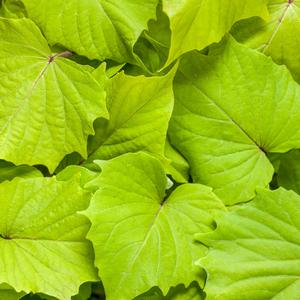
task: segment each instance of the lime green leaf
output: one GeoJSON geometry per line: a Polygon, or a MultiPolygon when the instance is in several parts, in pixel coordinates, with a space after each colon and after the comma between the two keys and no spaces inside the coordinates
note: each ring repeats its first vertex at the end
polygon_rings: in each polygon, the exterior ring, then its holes
{"type": "Polygon", "coordinates": [[[252,47],[261,51],[265,54],[271,56],[276,63],[287,65],[292,74],[297,81],[300,81],[300,53],[298,49],[300,48],[300,39],[296,37],[300,36],[300,6],[300,0],[268,0],[268,6],[270,14],[270,17],[267,22],[257,18],[254,18],[237,23],[233,30],[233,33],[236,38],[250,47],[252,47]]]}
{"type": "Polygon", "coordinates": [[[137,0],[133,1],[129,0],[91,0],[87,1],[77,0],[73,1],[55,0],[23,0],[30,18],[38,24],[42,30],[50,44],[61,44],[67,48],[81,55],[86,56],[91,59],[97,59],[101,60],[110,59],[120,62],[134,62],[133,46],[144,29],[147,29],[147,23],[150,19],[155,18],[155,13],[158,0],[137,0]]]}
{"type": "Polygon", "coordinates": [[[199,287],[199,285],[195,282],[194,282],[187,288],[186,288],[182,285],[180,285],[174,288],[171,288],[167,296],[163,299],[161,300],[204,300],[205,296],[203,292],[199,287]]]}
{"type": "Polygon", "coordinates": [[[163,77],[148,77],[140,76],[134,77],[120,73],[107,82],[107,99],[110,116],[110,120],[99,119],[95,123],[96,136],[91,139],[90,153],[89,162],[95,159],[109,159],[128,152],[134,152],[143,150],[160,155],[164,155],[164,148],[168,125],[172,113],[173,105],[173,98],[172,83],[175,69],[173,69],[169,74],[163,77]]]}
{"type": "Polygon", "coordinates": [[[211,247],[208,254],[205,258],[200,259],[200,265],[205,268],[208,273],[208,280],[205,290],[207,294],[207,300],[247,300],[251,299],[260,300],[277,299],[275,300],[300,299],[300,197],[296,193],[282,189],[272,191],[260,189],[255,200],[221,219],[216,230],[212,233],[200,234],[199,240],[211,247]]]}
{"type": "Polygon", "coordinates": [[[170,51],[167,65],[184,53],[196,49],[200,50],[215,42],[219,42],[225,33],[229,31],[231,27],[236,21],[254,16],[260,16],[265,19],[268,15],[266,4],[267,0],[180,0],[163,0],[163,6],[164,10],[170,19],[170,25],[172,33],[170,51]]]}
{"type": "Polygon", "coordinates": [[[72,300],[86,300],[90,298],[92,291],[92,287],[90,282],[82,284],[77,295],[72,297],[72,300]]]}
{"type": "Polygon", "coordinates": [[[37,169],[33,167],[22,165],[24,166],[16,166],[11,163],[4,161],[0,161],[0,183],[3,181],[7,180],[11,180],[16,177],[28,178],[35,177],[40,177],[42,176],[41,172],[37,169]]]}
{"type": "Polygon", "coordinates": [[[98,280],[93,264],[93,249],[85,237],[90,225],[89,221],[84,216],[76,214],[78,211],[86,209],[89,203],[90,194],[81,189],[77,177],[70,181],[60,182],[54,178],[15,179],[10,182],[0,183],[0,249],[0,282],[8,283],[18,292],[23,291],[27,293],[44,293],[60,299],[68,300],[73,295],[77,294],[80,285],[84,282],[98,280]]]}
{"type": "Polygon", "coordinates": [[[67,167],[71,165],[77,165],[81,164],[84,160],[80,154],[76,152],[72,152],[74,153],[67,154],[59,164],[57,168],[55,169],[54,173],[57,174],[63,170],[67,167]]]}
{"type": "Polygon", "coordinates": [[[20,0],[4,0],[2,4],[2,6],[0,10],[0,15],[1,17],[10,18],[20,18],[26,16],[26,13],[24,5],[20,0]]]}
{"type": "Polygon", "coordinates": [[[254,197],[256,186],[265,187],[270,182],[273,174],[273,168],[264,152],[285,152],[296,147],[300,147],[300,88],[293,80],[286,68],[273,63],[270,58],[240,45],[231,38],[212,50],[208,56],[197,53],[192,53],[183,58],[174,84],[175,102],[174,114],[170,126],[170,141],[183,155],[189,163],[194,181],[212,186],[217,195],[227,204],[232,204],[249,200],[254,197]]]}
{"type": "Polygon", "coordinates": [[[172,176],[175,181],[181,183],[185,183],[189,181],[189,166],[187,162],[177,150],[173,148],[168,139],[166,141],[165,150],[165,154],[166,158],[170,160],[170,162],[166,167],[166,172],[172,176]]]}
{"type": "MultiPolygon", "coordinates": [[[[85,188],[87,184],[98,176],[98,173],[81,166],[72,165],[67,167],[59,173],[57,175],[57,180],[66,181],[70,180],[71,179],[75,176],[80,176],[80,183],[81,187],[85,188]]],[[[95,187],[88,190],[95,191],[95,187]]]]}
{"type": "Polygon", "coordinates": [[[165,64],[168,57],[170,44],[171,34],[169,20],[167,15],[163,12],[161,2],[161,0],[159,6],[158,4],[156,15],[157,15],[156,20],[150,20],[148,24],[148,30],[143,33],[138,40],[134,47],[134,51],[138,56],[141,61],[141,63],[148,72],[154,74],[162,69],[165,64]]]}
{"type": "MultiPolygon", "coordinates": [[[[79,293],[71,298],[73,300],[88,300],[90,295],[91,295],[92,290],[91,289],[91,283],[87,282],[80,286],[79,293]]],[[[21,300],[57,300],[57,298],[43,294],[30,294],[26,296],[21,300]]],[[[58,300],[62,300],[64,299],[60,299],[58,300]]]]}
{"type": "Polygon", "coordinates": [[[95,263],[98,268],[105,288],[107,300],[120,299],[131,299],[157,285],[165,295],[170,287],[182,283],[187,286],[194,280],[198,279],[203,281],[203,276],[198,272],[193,263],[196,257],[205,253],[206,248],[194,243],[193,235],[198,231],[207,232],[214,228],[214,221],[213,216],[224,209],[220,200],[212,193],[211,188],[196,184],[185,184],[175,189],[169,197],[165,200],[165,191],[167,183],[165,172],[160,162],[148,154],[140,153],[122,155],[110,161],[102,161],[102,172],[98,177],[99,189],[92,198],[90,207],[85,213],[93,223],[87,237],[93,242],[96,255],[95,263]]]}
{"type": "Polygon", "coordinates": [[[279,167],[277,176],[278,184],[283,187],[287,189],[291,189],[300,194],[300,150],[294,150],[290,152],[281,156],[280,159],[280,165],[279,167]]]}
{"type": "Polygon", "coordinates": [[[63,57],[67,52],[52,57],[49,47],[37,27],[29,19],[0,19],[0,72],[1,76],[0,87],[0,158],[17,164],[45,164],[52,172],[66,154],[76,151],[85,157],[87,139],[88,135],[94,133],[93,122],[97,117],[108,117],[105,102],[105,93],[102,86],[96,82],[92,75],[79,65],[63,57]]]}
{"type": "Polygon", "coordinates": [[[3,300],[18,300],[24,296],[24,293],[18,293],[8,285],[6,284],[0,284],[0,299],[3,300]]]}
{"type": "Polygon", "coordinates": [[[167,295],[165,297],[162,293],[156,286],[147,292],[133,299],[136,300],[204,300],[205,298],[203,291],[200,289],[199,285],[195,282],[194,281],[191,285],[186,288],[181,284],[175,287],[171,287],[167,295]]]}

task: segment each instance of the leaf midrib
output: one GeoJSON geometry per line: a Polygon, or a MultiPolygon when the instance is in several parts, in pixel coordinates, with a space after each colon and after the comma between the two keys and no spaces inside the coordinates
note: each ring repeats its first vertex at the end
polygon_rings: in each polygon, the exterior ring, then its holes
{"type": "MultiPolygon", "coordinates": [[[[189,78],[180,70],[178,70],[178,74],[179,73],[198,90],[208,99],[214,104],[214,106],[218,108],[234,125],[258,148],[258,150],[261,152],[265,155],[265,151],[264,150],[250,135],[246,130],[239,125],[237,121],[236,122],[227,111],[218,103],[200,88],[197,85],[194,81],[189,78]]],[[[191,113],[195,114],[194,112],[191,113]]]]}
{"type": "MultiPolygon", "coordinates": [[[[160,203],[158,209],[153,217],[153,219],[149,226],[149,227],[141,245],[140,245],[138,250],[135,255],[132,259],[130,264],[128,267],[129,270],[131,270],[135,263],[141,252],[144,248],[151,234],[152,230],[154,227],[156,222],[159,217],[160,213],[162,212],[168,198],[160,201],[160,203]]],[[[123,274],[119,281],[119,285],[120,287],[122,283],[126,278],[126,274],[123,274]]]]}
{"type": "Polygon", "coordinates": [[[276,18],[276,22],[278,22],[271,34],[271,35],[264,46],[263,46],[261,51],[265,54],[271,45],[273,41],[280,29],[286,17],[290,7],[293,5],[293,2],[288,2],[285,7],[278,21],[276,18]]]}
{"type": "MultiPolygon", "coordinates": [[[[2,134],[11,122],[12,120],[25,105],[28,101],[32,95],[34,90],[38,84],[39,82],[46,72],[48,68],[51,63],[48,61],[47,63],[36,78],[28,91],[28,92],[21,102],[20,105],[18,105],[17,109],[14,111],[8,119],[6,123],[1,129],[0,134],[2,134]]],[[[38,63],[40,63],[39,61],[38,63]]]]}

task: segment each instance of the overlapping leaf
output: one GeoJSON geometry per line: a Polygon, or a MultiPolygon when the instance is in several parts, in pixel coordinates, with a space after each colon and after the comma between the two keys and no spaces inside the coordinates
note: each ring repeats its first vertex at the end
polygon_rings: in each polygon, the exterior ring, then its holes
{"type": "Polygon", "coordinates": [[[183,58],[174,82],[175,104],[174,114],[170,124],[170,134],[171,142],[184,156],[188,160],[194,181],[206,184],[213,187],[215,191],[225,203],[230,204],[249,200],[254,197],[255,187],[260,186],[265,187],[271,180],[273,173],[273,168],[264,152],[284,152],[296,147],[300,147],[300,132],[298,124],[300,123],[300,88],[293,80],[286,68],[275,64],[268,57],[239,45],[231,37],[219,46],[213,49],[208,56],[197,53],[189,54],[183,58]]]}
{"type": "Polygon", "coordinates": [[[4,284],[0,284],[0,299],[7,300],[18,300],[24,296],[24,292],[18,293],[9,286],[10,285],[4,284]]]}
{"type": "Polygon", "coordinates": [[[166,140],[165,153],[166,158],[169,159],[169,164],[166,165],[167,174],[170,174],[176,182],[185,183],[189,181],[189,166],[187,162],[182,156],[179,152],[174,149],[168,140],[166,140]]]}
{"type": "Polygon", "coordinates": [[[186,52],[196,49],[200,50],[215,42],[219,42],[225,33],[229,31],[231,27],[236,21],[254,16],[259,16],[266,19],[268,15],[266,4],[268,0],[184,0],[180,1],[176,0],[163,0],[163,6],[164,10],[170,19],[170,27],[172,32],[170,50],[169,56],[167,64],[186,52]]]}
{"type": "Polygon", "coordinates": [[[62,57],[69,52],[53,57],[45,39],[32,21],[25,19],[12,20],[6,19],[0,19],[0,73],[1,77],[0,86],[0,158],[10,161],[16,164],[44,164],[53,172],[60,160],[68,153],[76,151],[85,157],[88,134],[93,134],[93,121],[98,117],[109,117],[106,108],[104,87],[100,85],[84,67],[62,57]]]}
{"type": "Polygon", "coordinates": [[[107,84],[107,96],[108,108],[110,115],[110,120],[108,121],[101,119],[95,122],[96,134],[92,139],[91,144],[89,161],[96,159],[109,159],[128,152],[134,152],[143,150],[163,156],[167,130],[173,107],[173,100],[172,82],[174,75],[174,70],[164,77],[158,77],[130,76],[120,73],[111,79],[107,84]]]}
{"type": "Polygon", "coordinates": [[[300,150],[294,150],[290,152],[281,156],[279,160],[280,162],[277,179],[279,185],[287,189],[291,189],[300,194],[300,150]]]}
{"type": "Polygon", "coordinates": [[[25,8],[23,3],[19,0],[4,0],[1,7],[1,2],[0,4],[1,8],[0,9],[0,17],[11,18],[17,18],[26,16],[25,8]]]}
{"type": "Polygon", "coordinates": [[[266,21],[256,18],[251,19],[239,22],[234,28],[233,33],[236,38],[247,45],[256,49],[273,58],[275,62],[282,64],[286,64],[297,81],[300,81],[300,53],[298,50],[300,46],[300,41],[299,37],[300,33],[300,6],[300,0],[268,0],[268,6],[270,13],[270,18],[266,21]]]}
{"type": "Polygon", "coordinates": [[[207,300],[246,300],[251,299],[260,300],[277,299],[275,300],[300,299],[300,196],[293,192],[280,189],[275,191],[260,190],[255,200],[244,207],[224,217],[218,224],[216,231],[200,236],[199,240],[212,247],[207,256],[200,260],[200,264],[208,271],[208,279],[206,287],[207,300]]]}
{"type": "Polygon", "coordinates": [[[7,180],[11,180],[16,177],[30,178],[31,177],[40,177],[42,176],[41,172],[37,169],[33,167],[27,166],[16,166],[11,163],[4,161],[0,161],[0,183],[3,181],[7,180]]]}
{"type": "Polygon", "coordinates": [[[205,298],[204,292],[200,289],[199,285],[195,282],[194,281],[191,285],[186,288],[182,284],[175,287],[171,287],[167,295],[165,297],[162,293],[157,287],[152,288],[151,290],[133,299],[136,300],[204,300],[205,298]]]}
{"type": "Polygon", "coordinates": [[[119,62],[133,62],[135,61],[132,49],[134,44],[137,40],[143,30],[147,28],[147,22],[151,19],[155,18],[155,13],[158,0],[137,0],[133,1],[129,0],[89,0],[85,1],[79,0],[68,1],[60,0],[23,0],[30,18],[36,22],[42,30],[50,44],[61,44],[67,48],[91,59],[112,59],[119,62]]]}
{"type": "Polygon", "coordinates": [[[171,286],[175,286],[181,283],[187,286],[194,280],[203,280],[200,272],[195,269],[194,262],[198,255],[203,255],[205,250],[203,246],[195,244],[193,236],[197,231],[206,232],[211,230],[214,225],[214,215],[225,210],[222,203],[212,192],[210,188],[197,184],[186,184],[178,187],[165,200],[165,191],[167,183],[165,172],[159,161],[147,154],[141,153],[127,154],[101,164],[102,172],[99,176],[99,189],[93,197],[89,208],[85,213],[93,223],[87,237],[93,242],[96,256],[96,266],[98,267],[108,300],[115,299],[124,300],[131,299],[148,290],[154,286],[158,286],[165,295],[171,286]]]}
{"type": "Polygon", "coordinates": [[[0,188],[0,250],[0,283],[7,283],[18,292],[35,293],[42,293],[66,300],[78,293],[79,286],[84,282],[97,280],[97,275],[94,268],[92,247],[85,237],[90,225],[89,221],[84,216],[76,214],[78,211],[86,209],[89,203],[90,194],[82,190],[76,178],[70,181],[59,182],[54,178],[43,178],[25,179],[17,178],[10,182],[1,183],[0,188]]]}

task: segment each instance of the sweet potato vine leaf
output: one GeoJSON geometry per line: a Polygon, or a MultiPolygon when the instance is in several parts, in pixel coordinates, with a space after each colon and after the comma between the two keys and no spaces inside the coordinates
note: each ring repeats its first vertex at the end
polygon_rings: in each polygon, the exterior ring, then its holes
{"type": "Polygon", "coordinates": [[[98,60],[112,59],[119,62],[135,62],[133,51],[133,46],[144,29],[147,29],[147,23],[150,19],[154,19],[156,15],[156,7],[159,0],[121,0],[88,0],[84,1],[80,0],[67,1],[63,0],[23,0],[29,16],[33,20],[37,23],[42,30],[50,44],[61,44],[65,47],[81,55],[86,56],[91,59],[100,59],[98,60]]]}
{"type": "Polygon", "coordinates": [[[290,151],[290,152],[280,156],[279,160],[280,164],[279,165],[277,177],[278,183],[281,186],[287,189],[291,189],[300,194],[300,150],[298,149],[296,150],[290,151]]]}
{"type": "Polygon", "coordinates": [[[27,19],[0,19],[0,73],[1,77],[0,86],[0,158],[18,164],[45,164],[52,172],[66,154],[76,151],[86,158],[86,152],[87,136],[94,133],[93,122],[97,117],[109,117],[106,107],[104,86],[97,82],[90,73],[81,66],[63,57],[69,52],[58,55],[52,55],[46,41],[34,23],[27,19]]]}
{"type": "Polygon", "coordinates": [[[97,274],[94,267],[92,247],[85,237],[90,225],[86,217],[77,214],[78,211],[86,209],[90,199],[90,194],[82,189],[77,177],[70,181],[58,181],[54,178],[39,178],[27,179],[17,178],[0,184],[0,250],[0,283],[6,283],[13,287],[17,292],[36,293],[44,293],[60,299],[68,300],[73,295],[77,294],[80,285],[84,282],[97,280],[97,274]]]}
{"type": "Polygon", "coordinates": [[[259,16],[263,18],[268,18],[268,13],[266,5],[267,0],[180,0],[163,0],[163,8],[165,12],[169,17],[170,21],[170,26],[172,33],[169,57],[167,63],[168,64],[186,52],[196,49],[200,50],[215,42],[219,42],[225,34],[229,31],[231,27],[236,21],[254,16],[259,16]]]}
{"type": "Polygon", "coordinates": [[[220,200],[212,193],[211,188],[197,184],[185,184],[178,187],[165,200],[165,191],[167,183],[166,175],[160,162],[148,154],[139,152],[134,154],[126,154],[111,160],[100,163],[102,171],[98,179],[99,190],[95,194],[88,209],[84,214],[91,220],[92,225],[87,237],[93,242],[96,257],[95,263],[99,270],[106,294],[106,299],[111,300],[115,299],[124,300],[131,299],[148,290],[154,286],[158,286],[165,295],[171,286],[175,286],[181,283],[187,286],[194,280],[203,281],[203,275],[193,266],[197,255],[203,255],[206,250],[202,245],[194,243],[193,235],[198,231],[205,232],[214,229],[214,215],[224,212],[225,208],[220,200]]]}
{"type": "Polygon", "coordinates": [[[234,27],[232,32],[238,41],[242,42],[249,46],[258,50],[267,55],[271,56],[276,63],[288,65],[287,66],[298,83],[300,80],[300,41],[299,37],[300,33],[300,6],[300,0],[268,0],[268,6],[271,17],[267,20],[262,20],[257,18],[253,18],[239,22],[234,27]]]}
{"type": "Polygon", "coordinates": [[[199,287],[198,283],[194,281],[191,285],[186,288],[183,284],[181,284],[175,287],[171,287],[167,295],[165,297],[162,293],[157,287],[154,287],[147,292],[133,299],[134,300],[203,300],[205,299],[205,295],[201,288],[199,287]]]}
{"type": "Polygon", "coordinates": [[[7,180],[11,180],[15,178],[16,177],[28,178],[35,177],[42,177],[42,173],[37,169],[33,167],[27,166],[26,165],[16,166],[11,163],[4,161],[0,160],[0,183],[3,181],[7,180]]]}
{"type": "Polygon", "coordinates": [[[0,299],[7,300],[18,300],[22,298],[25,294],[24,292],[17,293],[17,292],[8,285],[6,284],[0,284],[0,299]]]}
{"type": "Polygon", "coordinates": [[[205,268],[208,273],[208,280],[205,290],[207,294],[207,300],[238,300],[258,299],[265,300],[270,299],[283,300],[300,298],[300,197],[295,193],[281,188],[275,191],[260,189],[255,199],[244,207],[226,216],[219,222],[216,231],[199,236],[199,240],[211,247],[208,254],[205,258],[200,259],[200,265],[205,268]]]}
{"type": "Polygon", "coordinates": [[[19,0],[4,0],[0,9],[0,17],[11,18],[17,18],[26,16],[25,8],[23,3],[19,0]]]}
{"type": "Polygon", "coordinates": [[[273,173],[273,167],[266,156],[265,152],[285,152],[293,148],[300,147],[300,88],[292,78],[285,66],[278,66],[269,58],[237,43],[232,38],[228,38],[220,45],[211,50],[210,55],[206,56],[195,52],[185,56],[182,60],[174,82],[175,104],[174,112],[170,125],[170,139],[172,144],[182,153],[189,163],[193,180],[213,187],[217,195],[227,204],[232,204],[249,200],[254,197],[256,186],[266,187],[271,180],[273,173]]]}
{"type": "Polygon", "coordinates": [[[135,152],[143,150],[163,156],[168,125],[172,113],[174,102],[172,83],[176,69],[175,68],[165,76],[161,77],[157,76],[150,77],[140,76],[131,76],[120,73],[107,82],[107,100],[110,117],[109,121],[100,119],[95,122],[95,136],[91,138],[90,145],[90,151],[89,163],[95,159],[109,159],[128,152],[135,152]]]}

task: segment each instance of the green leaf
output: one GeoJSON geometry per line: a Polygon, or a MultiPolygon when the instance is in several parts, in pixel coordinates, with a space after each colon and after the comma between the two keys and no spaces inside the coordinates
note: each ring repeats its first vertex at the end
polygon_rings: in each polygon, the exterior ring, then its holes
{"type": "MultiPolygon", "coordinates": [[[[91,295],[92,290],[91,289],[91,284],[90,282],[86,282],[80,286],[79,293],[71,298],[73,300],[88,300],[90,295],[91,295]]],[[[22,300],[57,300],[57,298],[50,296],[42,294],[29,294],[22,298],[22,300]]],[[[58,299],[61,300],[63,299],[58,299]]]]}
{"type": "Polygon", "coordinates": [[[7,300],[19,300],[25,294],[23,293],[18,293],[8,285],[6,284],[0,284],[0,299],[7,300]]]}
{"type": "Polygon", "coordinates": [[[244,43],[250,47],[257,49],[263,53],[271,56],[276,63],[280,64],[284,64],[288,67],[295,79],[299,82],[300,80],[300,53],[298,50],[300,47],[300,39],[296,37],[300,36],[300,17],[299,0],[268,0],[268,7],[270,14],[270,18],[266,21],[256,18],[254,18],[237,23],[233,30],[233,34],[239,41],[244,43]]]}
{"type": "Polygon", "coordinates": [[[89,299],[90,296],[92,291],[92,287],[91,283],[85,283],[80,287],[78,295],[72,297],[72,300],[85,300],[89,299]]]}
{"type": "Polygon", "coordinates": [[[280,165],[279,167],[277,176],[278,184],[283,187],[287,189],[291,189],[300,194],[300,150],[294,150],[290,152],[281,156],[280,157],[280,165]]]}
{"type": "Polygon", "coordinates": [[[15,179],[10,182],[0,183],[0,249],[0,282],[8,283],[18,292],[23,291],[27,293],[43,293],[61,299],[67,300],[77,293],[80,285],[84,282],[97,280],[97,275],[93,263],[93,249],[85,237],[90,225],[89,221],[83,216],[76,212],[86,209],[89,203],[90,195],[81,188],[77,178],[67,182],[58,181],[54,178],[15,179]]]}
{"type": "Polygon", "coordinates": [[[1,76],[0,87],[0,158],[17,164],[26,164],[30,165],[43,164],[52,172],[66,154],[76,151],[86,158],[87,136],[94,133],[93,122],[98,117],[108,117],[105,102],[105,94],[103,86],[96,82],[92,75],[79,65],[63,57],[71,53],[66,52],[53,56],[45,40],[33,22],[27,19],[0,19],[0,72],[1,76]]]}
{"type": "Polygon", "coordinates": [[[57,174],[64,170],[66,168],[71,165],[80,165],[84,160],[80,154],[76,152],[72,152],[74,153],[67,154],[59,164],[57,168],[55,169],[54,173],[57,174]]]}
{"type": "Polygon", "coordinates": [[[181,284],[175,287],[171,287],[167,295],[163,296],[162,292],[157,288],[153,288],[146,293],[145,293],[133,299],[136,300],[204,300],[205,298],[203,291],[200,289],[199,285],[195,282],[194,281],[191,285],[186,288],[181,284]]]}
{"type": "Polygon", "coordinates": [[[21,18],[26,16],[26,13],[24,5],[20,0],[4,0],[2,4],[2,6],[0,10],[0,17],[11,18],[21,18]]]}
{"type": "Polygon", "coordinates": [[[166,165],[166,172],[172,176],[175,181],[181,183],[185,183],[189,181],[189,166],[187,162],[181,154],[173,148],[168,139],[166,141],[165,150],[165,154],[166,158],[170,160],[170,163],[166,165]]]}
{"type": "Polygon", "coordinates": [[[91,138],[89,163],[95,159],[109,159],[128,152],[135,152],[143,150],[163,156],[168,125],[173,109],[173,98],[172,84],[175,68],[167,75],[162,77],[128,76],[121,72],[107,82],[107,98],[108,108],[110,115],[110,120],[99,119],[95,123],[96,136],[91,138]]]}
{"type": "Polygon", "coordinates": [[[266,19],[268,15],[266,4],[267,0],[180,0],[163,0],[163,8],[170,20],[170,26],[172,33],[169,57],[167,63],[167,65],[186,52],[196,49],[200,50],[215,42],[219,42],[225,34],[229,31],[231,27],[236,21],[254,16],[259,16],[266,19]]]}
{"type": "Polygon", "coordinates": [[[156,20],[150,20],[148,24],[148,30],[143,33],[138,40],[134,47],[134,51],[138,56],[141,61],[141,65],[143,65],[150,74],[154,74],[161,70],[165,64],[168,57],[171,37],[170,25],[168,17],[163,11],[162,8],[161,1],[157,8],[156,16],[156,20]]]}
{"type": "Polygon", "coordinates": [[[164,300],[203,300],[205,299],[205,295],[196,282],[193,282],[190,286],[186,288],[182,285],[180,285],[176,287],[171,288],[168,294],[165,298],[164,300]]]}
{"type": "Polygon", "coordinates": [[[40,177],[42,176],[41,172],[37,169],[33,167],[27,166],[16,166],[11,163],[4,161],[0,160],[0,183],[3,181],[7,180],[11,180],[16,177],[29,178],[36,177],[40,177]]]}
{"type": "Polygon", "coordinates": [[[200,259],[200,266],[204,267],[208,273],[208,279],[205,289],[207,296],[207,300],[247,300],[251,299],[260,300],[277,299],[275,300],[300,299],[300,197],[296,193],[282,189],[274,191],[260,189],[254,201],[240,209],[224,217],[218,224],[216,231],[199,236],[200,241],[211,247],[208,254],[205,258],[200,259]]]}
{"type": "Polygon", "coordinates": [[[247,201],[254,198],[256,186],[265,187],[272,180],[273,168],[264,152],[285,152],[293,148],[300,147],[300,132],[299,128],[300,120],[300,88],[293,80],[286,68],[273,63],[270,58],[240,45],[231,38],[226,40],[220,46],[213,48],[208,56],[195,52],[183,57],[174,83],[175,103],[174,113],[170,125],[170,141],[183,155],[189,163],[193,180],[213,187],[216,194],[227,204],[231,204],[247,201]]]}
{"type": "Polygon", "coordinates": [[[133,1],[129,0],[91,0],[87,1],[77,0],[73,1],[55,0],[23,0],[30,18],[36,22],[42,30],[51,45],[59,43],[70,50],[87,57],[91,59],[97,59],[101,60],[110,59],[120,62],[135,62],[134,56],[132,50],[133,46],[144,29],[147,29],[147,22],[151,19],[155,19],[155,13],[158,0],[137,0],[133,1]]]}
{"type": "Polygon", "coordinates": [[[197,231],[206,232],[214,229],[214,215],[224,212],[224,207],[219,199],[212,193],[211,188],[196,184],[188,184],[182,185],[175,189],[169,197],[165,200],[165,192],[167,181],[163,167],[158,160],[147,154],[139,152],[123,155],[109,161],[102,162],[102,171],[98,179],[99,190],[95,194],[88,209],[84,214],[91,220],[92,226],[87,236],[93,243],[96,256],[95,264],[99,269],[100,275],[104,285],[107,300],[117,299],[122,300],[131,299],[148,290],[154,286],[158,286],[165,295],[171,286],[175,286],[181,283],[187,286],[194,280],[203,281],[203,274],[196,269],[193,263],[198,255],[204,255],[206,248],[195,243],[193,236],[197,231]]]}
{"type": "MultiPolygon", "coordinates": [[[[72,165],[67,167],[59,173],[57,175],[57,180],[63,181],[67,181],[71,179],[75,176],[79,176],[80,178],[80,183],[81,187],[85,188],[87,183],[88,183],[94,179],[98,176],[98,173],[81,166],[72,165]]],[[[87,188],[91,191],[95,191],[97,189],[93,188],[87,188]]]]}

